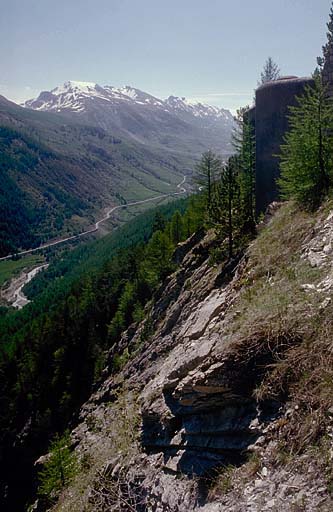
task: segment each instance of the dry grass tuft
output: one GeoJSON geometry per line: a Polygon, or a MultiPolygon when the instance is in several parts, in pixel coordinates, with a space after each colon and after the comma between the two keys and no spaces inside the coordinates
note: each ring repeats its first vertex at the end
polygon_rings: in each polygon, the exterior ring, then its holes
{"type": "Polygon", "coordinates": [[[311,443],[316,443],[324,433],[333,416],[327,412],[333,407],[333,307],[329,301],[325,308],[321,307],[323,296],[317,292],[304,292],[303,284],[318,284],[323,278],[323,270],[312,268],[308,262],[301,257],[303,244],[313,235],[313,229],[318,220],[327,217],[327,205],[315,215],[300,211],[292,203],[282,206],[268,226],[260,234],[250,247],[246,266],[240,278],[240,294],[233,307],[233,321],[229,328],[240,363],[252,360],[258,371],[258,381],[262,380],[254,392],[258,401],[270,399],[287,400],[296,407],[294,415],[280,428],[281,446],[293,453],[299,453],[311,443]]]}
{"type": "Polygon", "coordinates": [[[233,485],[233,478],[236,470],[238,469],[231,465],[230,466],[226,466],[221,469],[213,480],[211,481],[209,491],[207,496],[209,501],[213,501],[226,494],[232,489],[233,485]]]}
{"type": "Polygon", "coordinates": [[[304,318],[311,317],[318,304],[316,297],[306,294],[302,288],[303,283],[313,284],[320,281],[320,272],[300,257],[302,245],[314,223],[314,218],[303,212],[298,211],[291,205],[284,205],[277,213],[267,228],[263,230],[250,247],[248,253],[248,262],[239,280],[240,290],[240,295],[234,306],[234,320],[230,328],[239,337],[256,338],[256,330],[270,338],[274,338],[276,333],[291,333],[295,333],[299,338],[306,329],[304,318]]]}
{"type": "Polygon", "coordinates": [[[290,452],[299,454],[311,444],[315,444],[325,434],[333,419],[333,307],[329,307],[323,312],[319,312],[316,318],[312,323],[306,339],[297,347],[293,347],[286,352],[282,360],[275,363],[260,386],[256,391],[256,396],[260,400],[288,395],[289,400],[294,406],[292,417],[282,428],[280,434],[281,441],[290,452]]]}

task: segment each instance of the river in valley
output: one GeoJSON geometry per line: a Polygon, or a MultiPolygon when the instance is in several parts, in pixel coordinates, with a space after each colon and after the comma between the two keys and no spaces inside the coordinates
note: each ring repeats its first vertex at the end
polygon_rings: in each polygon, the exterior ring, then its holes
{"type": "Polygon", "coordinates": [[[6,299],[6,301],[19,310],[31,301],[24,295],[23,290],[24,286],[28,283],[42,270],[47,268],[49,264],[43,264],[27,272],[27,271],[22,272],[17,278],[12,279],[11,283],[2,296],[6,299]]]}

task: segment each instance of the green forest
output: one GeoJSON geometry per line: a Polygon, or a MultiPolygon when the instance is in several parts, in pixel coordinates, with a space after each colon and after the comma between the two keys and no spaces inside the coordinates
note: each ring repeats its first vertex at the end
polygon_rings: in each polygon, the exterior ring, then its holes
{"type": "Polygon", "coordinates": [[[1,411],[1,443],[4,449],[1,467],[7,466],[4,481],[19,477],[16,471],[11,475],[11,464],[6,458],[7,448],[11,454],[11,458],[22,464],[22,478],[26,479],[25,462],[30,466],[30,460],[26,461],[19,450],[9,448],[20,430],[29,422],[29,443],[35,454],[46,448],[51,437],[57,432],[62,432],[82,403],[89,395],[107,363],[117,372],[124,359],[124,355],[119,353],[111,363],[106,360],[107,352],[119,338],[122,331],[129,325],[142,319],[145,307],[162,281],[177,266],[172,257],[175,245],[199,229],[201,221],[194,207],[193,199],[181,199],[142,215],[103,239],[64,253],[27,287],[27,294],[35,300],[20,311],[2,309],[0,320],[0,351],[1,411]]]}
{"type": "MultiPolygon", "coordinates": [[[[17,502],[22,505],[37,492],[38,482],[33,464],[34,460],[49,448],[58,450],[57,440],[74,423],[81,405],[87,400],[107,367],[109,375],[116,374],[140,349],[141,345],[113,352],[125,329],[148,318],[151,304],[163,283],[178,268],[177,247],[194,234],[214,233],[215,243],[210,255],[210,264],[234,262],[242,255],[255,235],[259,220],[255,214],[255,132],[246,115],[247,109],[241,109],[238,113],[234,144],[234,155],[225,162],[211,150],[204,152],[195,170],[195,185],[199,192],[189,197],[173,201],[138,216],[102,239],[59,251],[51,260],[50,266],[25,287],[25,292],[32,302],[20,311],[3,307],[0,312],[0,428],[1,495],[18,488],[23,491],[17,502]]],[[[57,157],[42,144],[11,128],[0,128],[0,255],[13,251],[18,247],[35,246],[42,241],[41,226],[50,226],[43,236],[51,237],[63,228],[65,220],[89,208],[92,202],[88,192],[75,200],[52,181],[44,192],[44,201],[36,205],[11,177],[13,169],[24,178],[28,168],[39,172],[40,160],[56,165],[57,157]]],[[[333,115],[332,101],[322,80],[321,61],[314,75],[314,86],[306,90],[289,113],[290,129],[281,148],[279,185],[282,198],[294,201],[302,208],[313,211],[331,193],[333,181],[332,133],[333,115]]],[[[263,82],[278,78],[278,68],[269,60],[262,77],[263,82]]],[[[153,333],[147,328],[142,332],[140,342],[145,344],[153,333]]],[[[48,481],[43,481],[40,486],[48,490],[48,481]]]]}
{"type": "MultiPolygon", "coordinates": [[[[6,413],[1,416],[0,429],[4,451],[2,467],[7,467],[4,482],[22,477],[22,485],[35,488],[37,483],[31,464],[34,457],[47,448],[52,437],[63,432],[73,419],[81,404],[88,398],[106,365],[110,372],[117,372],[133,354],[126,349],[121,353],[114,353],[112,360],[107,358],[108,351],[118,342],[122,332],[131,324],[140,322],[149,312],[149,303],[167,276],[177,268],[176,248],[179,243],[201,230],[214,230],[217,237],[216,250],[211,254],[212,262],[231,259],[240,253],[254,234],[254,198],[253,134],[240,118],[240,128],[236,154],[226,165],[211,151],[204,153],[197,167],[197,183],[202,192],[186,199],[181,199],[142,214],[99,241],[83,244],[72,250],[60,251],[48,268],[25,287],[25,292],[32,301],[20,311],[2,308],[0,319],[0,381],[1,387],[0,408],[6,413]],[[29,440],[23,441],[22,451],[10,447],[17,435],[29,422],[29,440]],[[24,453],[26,441],[32,452],[28,458],[24,453]],[[18,463],[22,466],[22,473],[15,470],[18,463]],[[28,469],[31,474],[31,481],[26,480],[28,469]]],[[[147,329],[142,334],[142,344],[152,335],[147,329]]],[[[141,347],[132,348],[135,354],[141,347]]]]}
{"type": "Polygon", "coordinates": [[[70,120],[64,116],[24,109],[0,96],[0,257],[27,249],[34,248],[60,235],[76,234],[91,226],[105,206],[144,199],[163,193],[170,193],[170,186],[175,187],[193,162],[193,158],[179,153],[167,152],[162,156],[155,147],[147,148],[141,144],[119,138],[99,127],[87,125],[79,120],[70,120]]]}
{"type": "Polygon", "coordinates": [[[15,252],[20,247],[26,248],[36,247],[46,240],[55,236],[62,230],[65,221],[78,214],[88,207],[88,203],[72,196],[62,187],[57,184],[57,179],[51,178],[47,184],[44,178],[42,187],[38,187],[38,183],[42,178],[45,164],[53,172],[60,164],[59,159],[43,145],[27,135],[1,125],[0,130],[0,250],[0,256],[15,252]],[[36,202],[36,196],[29,187],[29,182],[32,178],[35,182],[34,187],[38,189],[39,197],[36,202]],[[15,176],[19,176],[19,184],[15,176]]]}

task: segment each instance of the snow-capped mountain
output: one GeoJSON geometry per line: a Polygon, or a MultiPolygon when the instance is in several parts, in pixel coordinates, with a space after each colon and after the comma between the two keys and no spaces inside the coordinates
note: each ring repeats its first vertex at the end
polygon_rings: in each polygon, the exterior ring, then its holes
{"type": "Polygon", "coordinates": [[[198,117],[206,117],[210,116],[214,117],[227,119],[232,117],[231,113],[227,110],[201,103],[193,103],[184,98],[174,96],[170,96],[164,101],[138,89],[128,86],[118,88],[107,85],[103,87],[92,82],[67,81],[61,86],[59,86],[49,92],[47,91],[41,92],[38,98],[26,101],[23,106],[37,110],[57,111],[59,112],[65,110],[84,111],[86,100],[97,99],[114,104],[129,103],[134,103],[138,105],[148,105],[167,110],[177,112],[186,112],[198,117]]]}
{"type": "Polygon", "coordinates": [[[37,110],[55,111],[60,112],[65,110],[80,111],[86,110],[86,104],[87,100],[101,100],[115,105],[124,102],[130,102],[143,105],[148,105],[162,106],[163,102],[152,96],[137,89],[127,86],[120,88],[109,86],[102,87],[96,83],[90,82],[68,81],[62,85],[57,87],[50,91],[45,91],[41,92],[38,98],[26,101],[23,106],[37,110]]]}
{"type": "Polygon", "coordinates": [[[195,116],[196,117],[206,118],[209,117],[221,118],[233,121],[233,117],[229,110],[212,106],[198,102],[195,103],[190,101],[183,97],[169,96],[164,103],[171,109],[176,112],[186,112],[195,116]]]}
{"type": "Polygon", "coordinates": [[[97,125],[106,130],[111,131],[114,135],[130,137],[145,144],[152,143],[179,150],[181,142],[184,149],[198,154],[210,147],[224,154],[230,154],[232,150],[230,144],[231,133],[234,126],[234,120],[232,115],[228,110],[199,103],[193,103],[183,98],[171,96],[165,100],[157,98],[150,94],[130,86],[126,86],[119,88],[108,85],[102,86],[96,83],[90,82],[67,81],[62,85],[55,88],[50,91],[43,91],[37,98],[26,101],[23,107],[41,111],[51,111],[68,115],[73,115],[86,123],[97,125]]]}

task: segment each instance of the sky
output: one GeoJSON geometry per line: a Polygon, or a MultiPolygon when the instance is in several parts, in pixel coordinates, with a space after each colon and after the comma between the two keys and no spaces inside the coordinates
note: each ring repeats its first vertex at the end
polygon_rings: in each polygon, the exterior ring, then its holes
{"type": "Polygon", "coordinates": [[[50,90],[68,80],[89,81],[104,85],[131,85],[161,98],[174,95],[234,110],[252,102],[253,92],[266,59],[270,55],[279,65],[283,75],[305,76],[311,74],[316,65],[316,60],[326,39],[326,30],[331,0],[97,0],[0,0],[0,94],[16,102],[37,96],[41,90],[50,90]]]}

